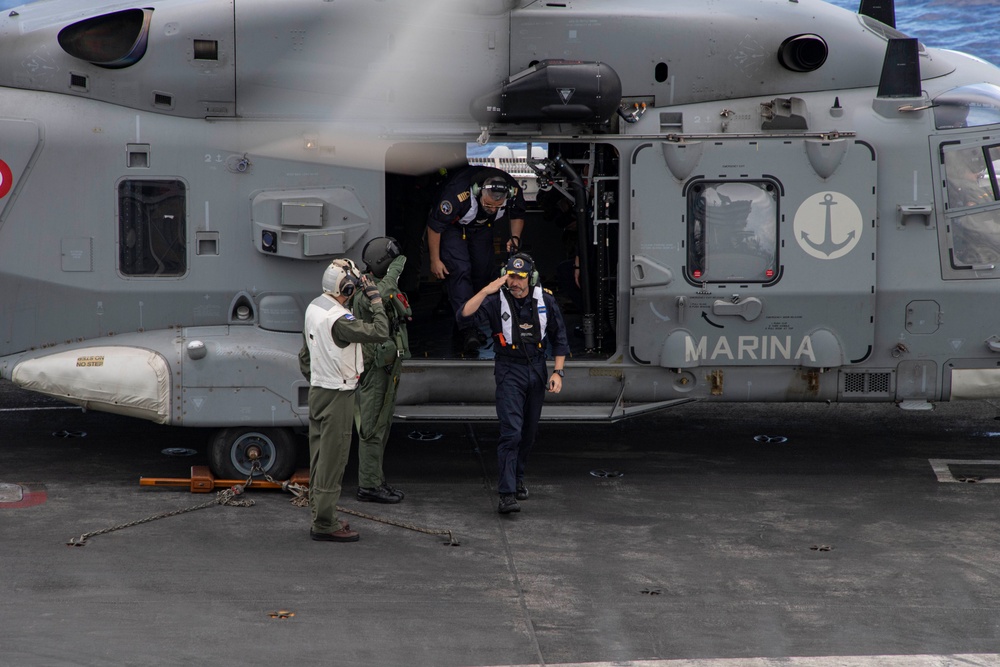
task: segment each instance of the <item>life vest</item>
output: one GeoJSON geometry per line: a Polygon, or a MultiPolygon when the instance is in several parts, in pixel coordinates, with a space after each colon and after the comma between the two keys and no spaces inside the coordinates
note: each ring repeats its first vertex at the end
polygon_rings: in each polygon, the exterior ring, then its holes
{"type": "Polygon", "coordinates": [[[541,285],[536,285],[533,289],[530,297],[534,302],[535,306],[532,310],[532,322],[520,322],[513,296],[505,289],[501,289],[500,308],[501,334],[497,337],[500,344],[499,354],[510,354],[517,350],[517,356],[522,356],[528,346],[542,349],[547,323],[547,310],[544,300],[544,293],[541,285]]]}
{"type": "Polygon", "coordinates": [[[317,387],[347,391],[355,389],[360,375],[364,368],[361,346],[356,343],[351,343],[342,348],[333,341],[332,332],[335,322],[342,317],[353,317],[350,311],[330,296],[323,294],[312,301],[306,310],[305,321],[305,333],[310,356],[310,384],[317,387]]]}

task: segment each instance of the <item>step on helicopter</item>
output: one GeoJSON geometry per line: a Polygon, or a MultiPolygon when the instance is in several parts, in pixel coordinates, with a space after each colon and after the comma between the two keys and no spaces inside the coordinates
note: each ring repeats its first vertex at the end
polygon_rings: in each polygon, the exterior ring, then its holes
{"type": "Polygon", "coordinates": [[[0,23],[0,333],[0,378],[71,403],[167,425],[213,429],[209,457],[216,475],[242,478],[254,460],[279,479],[296,465],[295,432],[307,424],[307,386],[297,367],[303,315],[331,258],[359,258],[366,241],[389,233],[405,245],[416,314],[395,417],[414,421],[495,419],[490,351],[463,357],[448,346],[453,319],[439,307],[441,288],[421,261],[423,225],[434,179],[476,161],[493,161],[514,173],[532,205],[522,242],[565,307],[574,345],[562,394],[548,398],[542,419],[612,421],[694,401],[883,401],[918,410],[942,401],[1000,397],[1000,233],[1000,69],[971,55],[928,47],[896,29],[892,0],[864,0],[856,14],[818,0],[719,0],[703,4],[666,0],[475,0],[449,1],[183,0],[117,1],[46,0],[5,8],[0,23]],[[582,267],[579,294],[559,284],[556,267],[575,255],[582,267]]]}

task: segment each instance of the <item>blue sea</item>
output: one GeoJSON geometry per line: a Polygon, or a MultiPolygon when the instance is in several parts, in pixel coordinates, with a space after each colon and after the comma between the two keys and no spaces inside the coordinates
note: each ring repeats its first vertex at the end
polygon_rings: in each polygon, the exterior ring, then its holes
{"type": "MultiPolygon", "coordinates": [[[[964,52],[978,57],[1000,66],[1000,2],[996,0],[896,0],[895,7],[897,29],[911,37],[917,38],[926,46],[950,49],[964,52]]],[[[859,0],[826,0],[832,4],[856,12],[860,4],[859,0]]]]}

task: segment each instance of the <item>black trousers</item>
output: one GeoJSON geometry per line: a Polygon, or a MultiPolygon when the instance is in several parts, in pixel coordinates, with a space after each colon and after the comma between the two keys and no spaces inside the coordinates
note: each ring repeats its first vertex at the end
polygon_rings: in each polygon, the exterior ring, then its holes
{"type": "Polygon", "coordinates": [[[496,405],[500,428],[497,450],[498,462],[498,490],[500,494],[514,493],[517,482],[523,480],[527,459],[535,440],[544,398],[546,378],[545,358],[541,356],[530,364],[519,364],[504,360],[501,356],[497,356],[494,371],[496,383],[496,405]]]}

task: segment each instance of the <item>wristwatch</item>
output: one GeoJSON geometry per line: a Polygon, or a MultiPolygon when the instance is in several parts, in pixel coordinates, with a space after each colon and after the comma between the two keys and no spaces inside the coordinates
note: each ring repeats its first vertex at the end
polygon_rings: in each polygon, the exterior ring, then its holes
{"type": "Polygon", "coordinates": [[[553,373],[558,375],[562,378],[564,378],[564,370],[562,369],[554,369],[553,373]]]}

